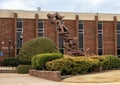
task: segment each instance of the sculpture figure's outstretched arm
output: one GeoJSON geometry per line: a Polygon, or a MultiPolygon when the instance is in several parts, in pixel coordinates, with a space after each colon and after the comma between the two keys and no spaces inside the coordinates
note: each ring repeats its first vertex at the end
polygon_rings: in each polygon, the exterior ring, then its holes
{"type": "Polygon", "coordinates": [[[65,17],[60,15],[58,15],[60,14],[56,12],[55,14],[56,14],[55,18],[58,20],[61,20],[65,17]]]}

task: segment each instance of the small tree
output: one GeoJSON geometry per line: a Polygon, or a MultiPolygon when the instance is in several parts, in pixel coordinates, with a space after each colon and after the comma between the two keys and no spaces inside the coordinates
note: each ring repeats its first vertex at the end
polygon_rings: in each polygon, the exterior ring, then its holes
{"type": "Polygon", "coordinates": [[[47,38],[43,37],[40,37],[36,38],[26,42],[22,47],[20,51],[19,56],[20,60],[27,61],[31,61],[31,58],[35,55],[45,53],[59,53],[59,51],[53,42],[53,41],[47,38]]]}

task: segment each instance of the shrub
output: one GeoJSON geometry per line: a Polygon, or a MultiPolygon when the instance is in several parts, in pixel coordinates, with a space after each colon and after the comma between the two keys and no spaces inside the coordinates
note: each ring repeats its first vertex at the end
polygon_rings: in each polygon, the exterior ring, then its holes
{"type": "Polygon", "coordinates": [[[88,71],[89,72],[94,72],[103,70],[103,65],[105,61],[106,60],[104,56],[98,56],[96,57],[90,57],[90,59],[88,59],[89,65],[90,63],[90,67],[88,71]]]}
{"type": "Polygon", "coordinates": [[[10,63],[10,59],[9,58],[5,58],[3,61],[3,65],[5,66],[9,66],[10,65],[9,61],[10,63]]]}
{"type": "Polygon", "coordinates": [[[94,72],[103,70],[107,70],[118,69],[120,68],[120,60],[117,56],[107,55],[105,56],[92,57],[90,58],[94,60],[90,61],[89,61],[91,65],[90,69],[89,67],[89,72],[94,72]]]}
{"type": "Polygon", "coordinates": [[[46,54],[41,54],[35,55],[32,59],[32,64],[33,68],[42,70],[47,68],[45,66],[45,65],[47,61],[53,61],[51,60],[62,58],[64,56],[60,53],[44,53],[46,54]]]}
{"type": "Polygon", "coordinates": [[[53,42],[49,39],[48,38],[38,37],[39,38],[31,39],[31,40],[26,42],[22,47],[19,53],[19,56],[20,60],[25,61],[31,61],[31,58],[36,55],[38,54],[47,53],[59,53],[58,49],[57,48],[53,42]]]}
{"type": "Polygon", "coordinates": [[[21,74],[25,74],[29,72],[30,69],[32,69],[32,66],[30,65],[18,65],[17,70],[17,72],[21,74]]]}
{"type": "Polygon", "coordinates": [[[62,75],[75,74],[80,74],[90,72],[94,72],[104,70],[119,69],[120,69],[120,58],[119,58],[115,56],[110,56],[106,55],[108,56],[102,56],[86,57],[64,57],[64,58],[51,61],[47,62],[46,65],[47,70],[54,71],[61,71],[62,75]]]}
{"type": "Polygon", "coordinates": [[[31,61],[24,61],[19,59],[19,64],[26,65],[31,65],[31,61]]]}
{"type": "Polygon", "coordinates": [[[88,71],[88,72],[92,72],[101,71],[102,69],[102,62],[96,61],[92,62],[90,62],[90,67],[88,71]]]}
{"type": "Polygon", "coordinates": [[[27,65],[31,65],[31,62],[29,61],[22,61],[18,58],[20,57],[12,57],[10,58],[5,58],[3,61],[3,65],[5,66],[9,66],[16,67],[20,64],[27,65]]]}
{"type": "Polygon", "coordinates": [[[120,58],[119,58],[116,56],[106,56],[107,61],[108,61],[110,62],[106,64],[108,64],[108,69],[110,70],[115,69],[119,69],[120,67],[120,58]]]}
{"type": "Polygon", "coordinates": [[[80,73],[83,74],[81,73],[86,73],[88,70],[90,66],[88,62],[87,61],[83,61],[77,60],[77,61],[70,58],[61,58],[63,59],[59,59],[48,62],[46,64],[47,69],[51,71],[59,71],[57,70],[61,71],[62,75],[72,74],[76,74],[80,73]]]}
{"type": "Polygon", "coordinates": [[[19,63],[19,58],[17,57],[13,57],[9,58],[5,58],[3,61],[3,65],[5,66],[8,66],[17,67],[19,63]]]}
{"type": "Polygon", "coordinates": [[[90,66],[89,62],[85,61],[75,61],[75,65],[74,63],[73,68],[72,74],[79,74],[77,73],[82,74],[87,73],[88,69],[89,71],[90,66]]]}

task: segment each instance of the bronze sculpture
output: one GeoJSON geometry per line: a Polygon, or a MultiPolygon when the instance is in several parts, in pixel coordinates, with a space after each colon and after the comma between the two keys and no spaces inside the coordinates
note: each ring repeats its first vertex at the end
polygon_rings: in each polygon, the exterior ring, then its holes
{"type": "Polygon", "coordinates": [[[88,50],[90,49],[88,49],[84,52],[80,50],[77,49],[77,38],[75,37],[71,37],[71,35],[68,29],[64,24],[63,17],[64,19],[64,16],[60,16],[59,13],[56,12],[55,14],[49,14],[48,12],[47,16],[50,21],[51,24],[55,24],[56,25],[56,29],[59,31],[59,35],[61,35],[64,40],[64,41],[66,44],[64,48],[65,48],[66,52],[66,54],[71,55],[77,56],[82,55],[86,55],[87,52],[88,54],[88,50]]]}

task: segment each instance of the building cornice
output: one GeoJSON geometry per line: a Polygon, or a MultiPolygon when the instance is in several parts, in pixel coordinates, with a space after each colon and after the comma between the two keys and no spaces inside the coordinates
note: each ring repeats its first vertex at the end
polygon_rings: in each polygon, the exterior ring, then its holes
{"type": "MultiPolygon", "coordinates": [[[[114,16],[118,17],[117,18],[117,21],[120,21],[120,14],[105,13],[87,13],[73,12],[59,12],[60,16],[61,15],[66,17],[63,19],[68,20],[75,20],[75,16],[78,15],[79,16],[79,20],[95,20],[95,16],[98,16],[98,20],[101,21],[113,21],[114,20],[114,16]]],[[[0,18],[14,18],[14,13],[18,13],[17,14],[18,17],[16,18],[31,19],[35,19],[35,14],[38,14],[40,20],[41,19],[47,19],[47,16],[45,16],[49,13],[55,13],[55,11],[39,11],[25,10],[6,10],[0,9],[0,18]]]]}

